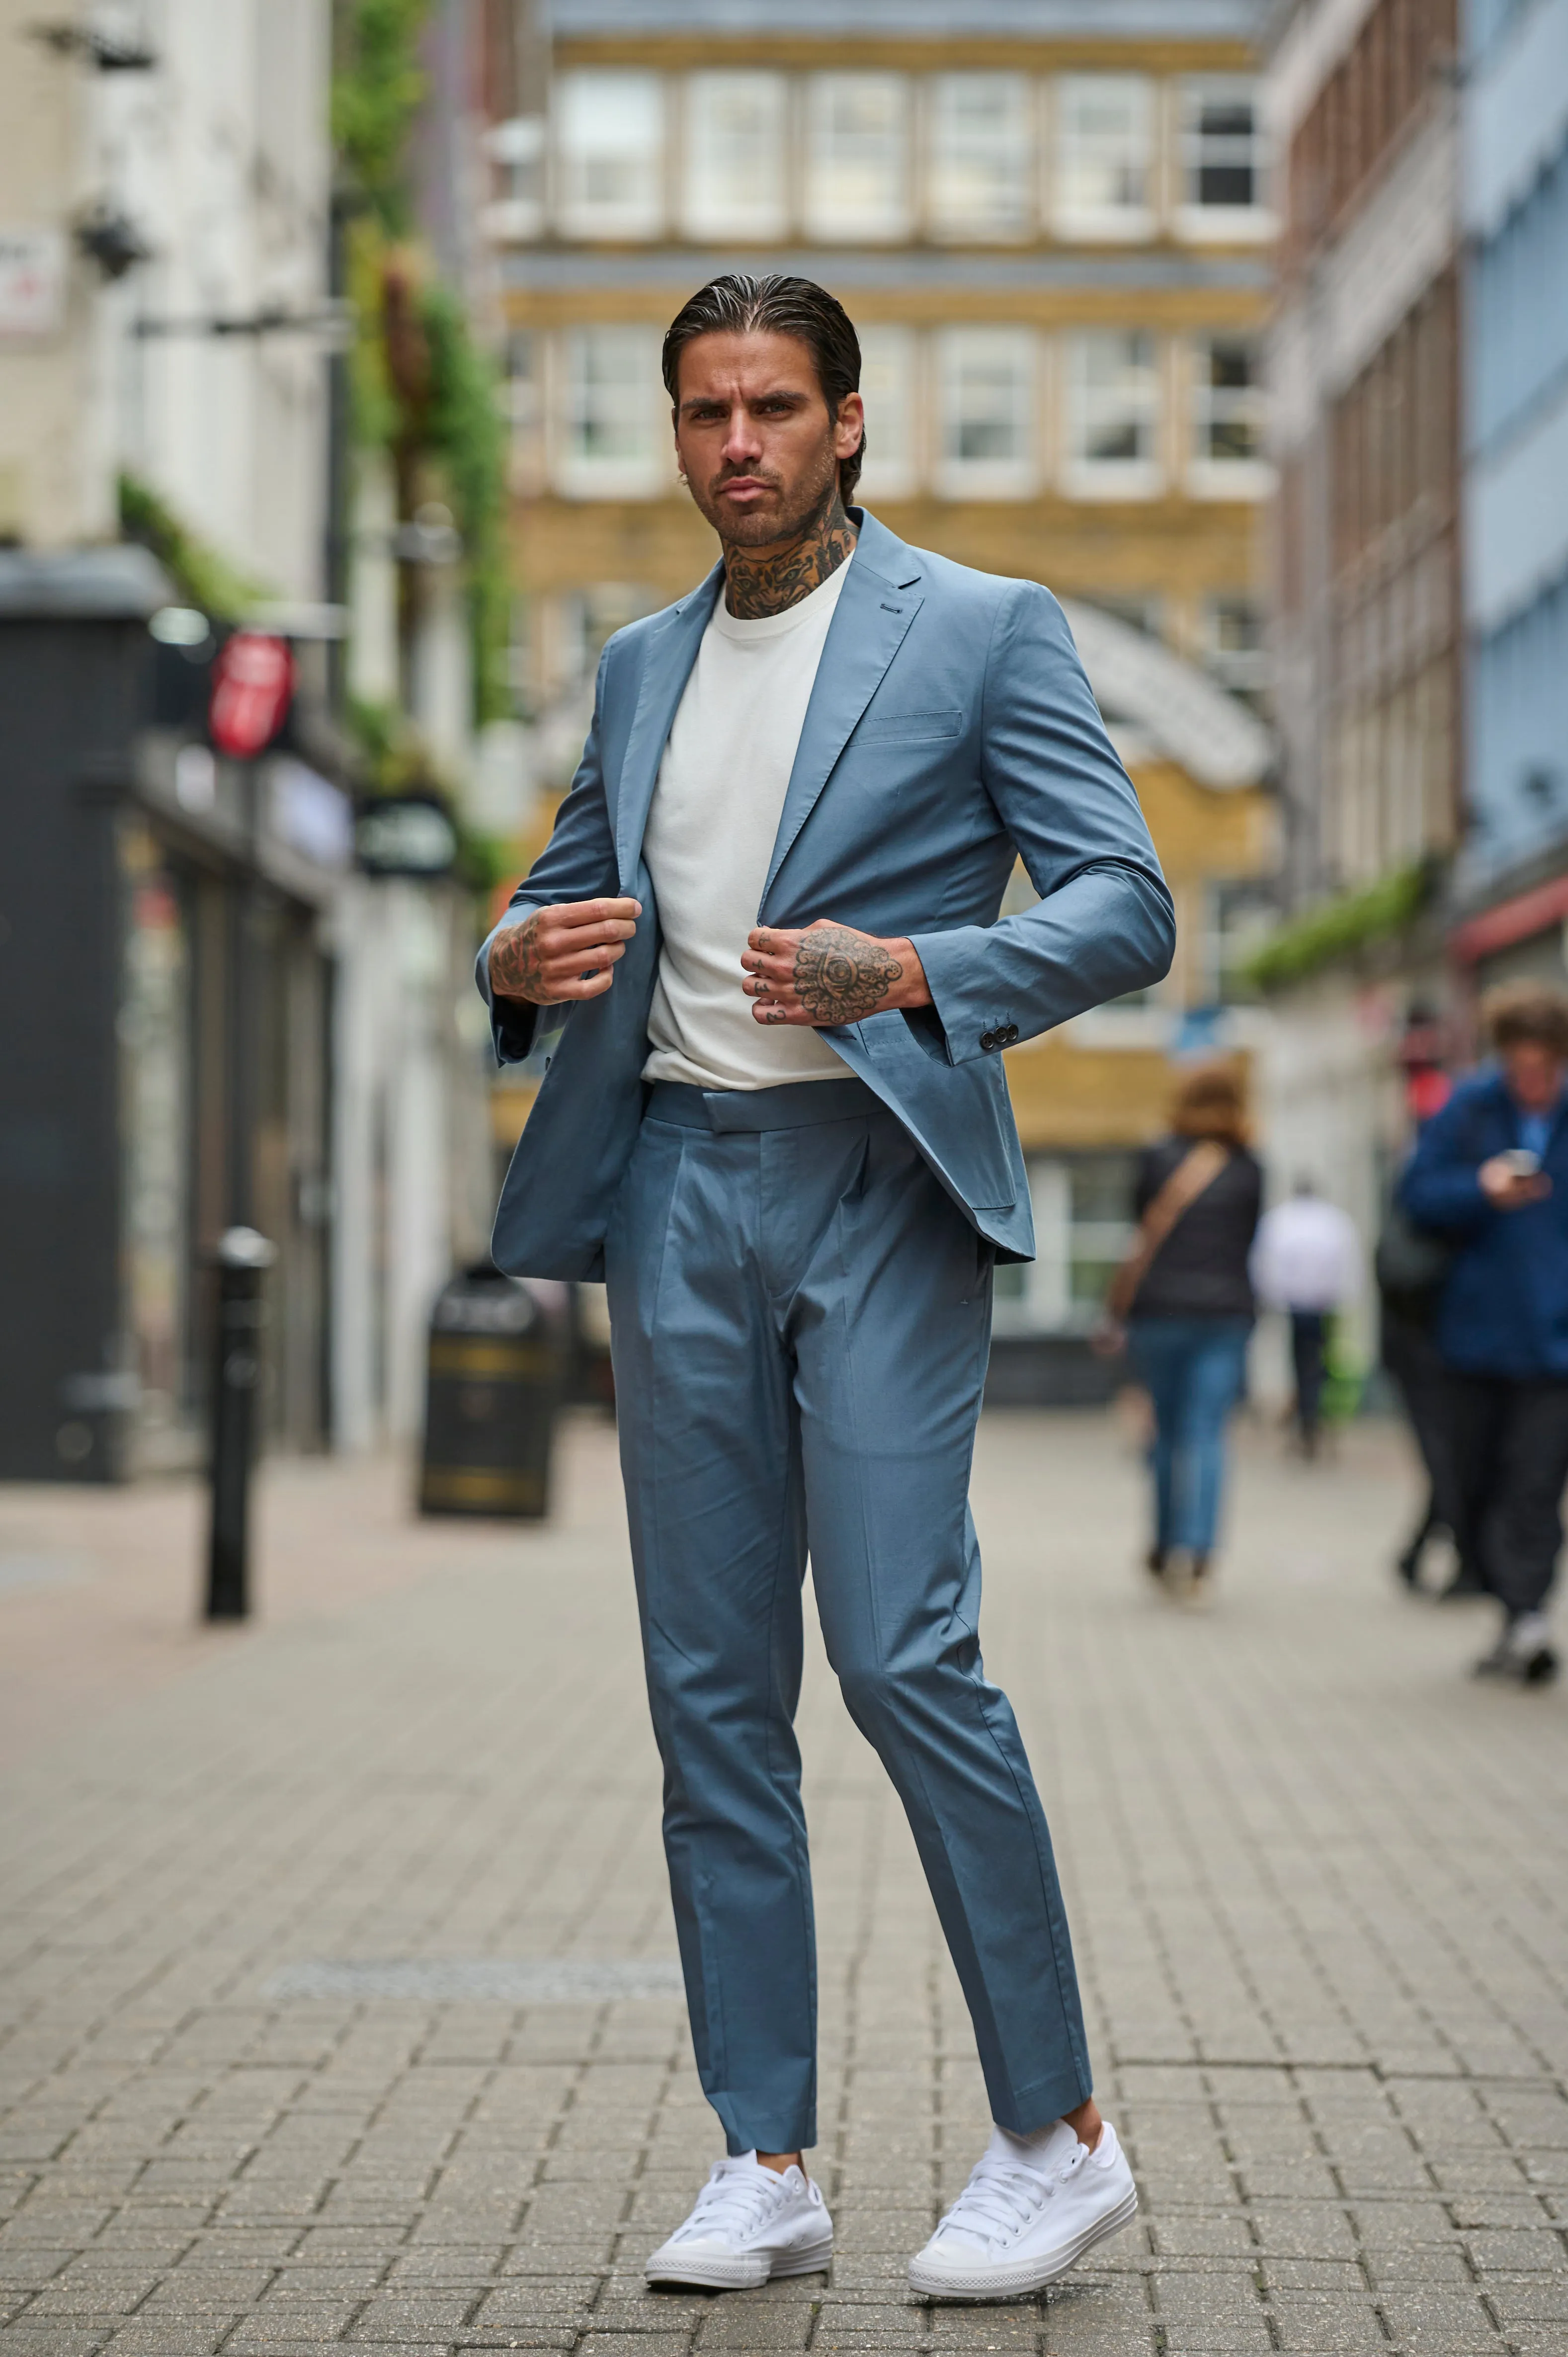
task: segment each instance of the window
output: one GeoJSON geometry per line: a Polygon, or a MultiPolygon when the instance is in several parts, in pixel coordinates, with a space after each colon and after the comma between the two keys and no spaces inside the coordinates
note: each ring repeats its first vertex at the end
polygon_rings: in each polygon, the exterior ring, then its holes
{"type": "Polygon", "coordinates": [[[1068,487],[1081,495],[1098,497],[1150,497],[1161,488],[1162,475],[1155,447],[1158,388],[1152,338],[1141,332],[1091,331],[1072,338],[1069,350],[1068,487]]]}
{"type": "Polygon", "coordinates": [[[662,171],[664,137],[662,85],[659,77],[650,73],[585,70],[564,73],[556,85],[557,223],[567,237],[641,239],[657,235],[663,226],[662,171]]]}
{"type": "Polygon", "coordinates": [[[597,325],[571,331],[564,339],[560,444],[555,472],[558,487],[566,497],[651,497],[662,490],[670,479],[668,406],[660,374],[660,337],[658,328],[597,325]]]}
{"type": "Polygon", "coordinates": [[[865,408],[867,451],[860,494],[872,501],[911,495],[917,487],[914,406],[915,340],[912,331],[900,326],[873,326],[860,329],[862,365],[861,389],[865,408]]]}
{"type": "Polygon", "coordinates": [[[1181,93],[1181,200],[1177,226],[1187,238],[1261,237],[1271,233],[1273,225],[1264,209],[1264,151],[1254,83],[1241,77],[1184,82],[1181,93]]]}
{"type": "Polygon", "coordinates": [[[766,72],[711,72],[693,74],[687,82],[683,225],[691,236],[774,239],[784,235],[788,226],[785,162],[786,86],[780,77],[766,72]]]}
{"type": "Polygon", "coordinates": [[[929,87],[929,214],[933,230],[941,237],[1014,238],[1026,234],[1031,224],[1031,88],[1023,77],[1015,75],[957,74],[935,78],[929,87]]]}
{"type": "Polygon", "coordinates": [[[1058,233],[1075,238],[1133,239],[1151,235],[1154,224],[1151,193],[1154,113],[1152,86],[1146,79],[1132,75],[1064,76],[1058,86],[1057,179],[1054,215],[1058,233]]]}
{"type": "Polygon", "coordinates": [[[1099,1318],[1110,1279],[1133,1242],[1136,1158],[1131,1152],[1111,1151],[1059,1157],[1030,1156],[1027,1164],[1036,1247],[1036,1262],[999,1268],[995,1275],[995,1324],[1000,1333],[1088,1333],[1099,1318]]]}
{"type": "Polygon", "coordinates": [[[1207,599],[1202,609],[1202,649],[1206,667],[1229,688],[1250,695],[1268,687],[1272,666],[1267,646],[1265,610],[1260,600],[1245,591],[1216,595],[1207,599]]]}
{"type": "Polygon", "coordinates": [[[908,233],[908,87],[901,78],[871,74],[816,75],[810,83],[808,157],[805,205],[807,233],[826,242],[897,239],[908,233]]]}
{"type": "Polygon", "coordinates": [[[1036,347],[1033,333],[1025,328],[949,329],[940,339],[941,429],[938,487],[946,497],[998,498],[1030,494],[1036,486],[1036,347]]]}
{"type": "Polygon", "coordinates": [[[1246,339],[1217,337],[1199,339],[1192,350],[1190,487],[1201,496],[1257,497],[1271,489],[1273,478],[1263,452],[1263,401],[1256,348],[1246,339]]]}

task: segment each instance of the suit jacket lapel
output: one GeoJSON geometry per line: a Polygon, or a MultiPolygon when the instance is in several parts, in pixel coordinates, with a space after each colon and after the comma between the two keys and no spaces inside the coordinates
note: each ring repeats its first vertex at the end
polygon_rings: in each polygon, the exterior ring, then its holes
{"type": "Polygon", "coordinates": [[[636,876],[648,815],[665,745],[724,577],[720,564],[699,587],[660,618],[650,630],[645,650],[637,705],[619,770],[614,816],[620,893],[629,893],[636,876]]]}
{"type": "Polygon", "coordinates": [[[879,526],[874,535],[864,529],[828,630],[800,738],[762,899],[762,918],[781,865],[811,813],[850,736],[888,666],[922,601],[911,584],[898,587],[866,561],[868,538],[878,555],[883,544],[910,554],[879,526]]]}

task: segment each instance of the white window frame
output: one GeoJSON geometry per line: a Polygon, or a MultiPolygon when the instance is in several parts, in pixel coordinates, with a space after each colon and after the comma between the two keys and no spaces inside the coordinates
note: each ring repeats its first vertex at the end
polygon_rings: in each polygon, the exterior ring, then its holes
{"type": "Polygon", "coordinates": [[[943,242],[1014,242],[1029,238],[1035,227],[1036,148],[1036,114],[1032,83],[1017,72],[962,72],[929,77],[924,94],[925,218],[931,235],[943,242]],[[955,102],[966,90],[985,90],[1004,100],[1010,119],[1001,135],[1011,148],[1015,199],[1004,210],[963,208],[944,192],[943,174],[962,167],[961,143],[953,140],[955,102]]]}
{"type": "Polygon", "coordinates": [[[938,395],[938,450],[933,481],[940,497],[954,500],[999,500],[1032,497],[1040,489],[1039,429],[1041,352],[1035,330],[1020,325],[978,325],[943,328],[934,340],[938,395]],[[1022,363],[1015,379],[1019,395],[1015,406],[1019,447],[1008,457],[965,457],[953,447],[961,423],[961,389],[965,369],[1001,360],[1010,354],[1022,363]]]}
{"type": "MultiPolygon", "coordinates": [[[[557,75],[553,102],[553,218],[562,235],[574,240],[647,241],[663,234],[666,219],[664,179],[668,135],[668,102],[662,76],[640,70],[575,67],[557,75]],[[590,142],[578,136],[584,116],[612,99],[618,84],[623,95],[646,102],[650,136],[642,148],[627,151],[642,184],[639,191],[618,203],[597,202],[582,184],[596,152],[590,142]]],[[[608,156],[616,151],[602,146],[596,152],[608,156]]]]}
{"type": "Polygon", "coordinates": [[[660,332],[657,327],[622,323],[585,323],[561,332],[553,341],[553,443],[551,476],[559,495],[570,500],[650,499],[663,495],[675,479],[668,422],[668,401],[660,377],[660,332]],[[596,340],[605,356],[618,344],[627,362],[622,382],[627,416],[638,426],[644,447],[639,450],[604,455],[587,454],[574,447],[584,407],[584,361],[596,340]]]}
{"type": "Polygon", "coordinates": [[[1165,489],[1165,470],[1161,459],[1163,376],[1159,346],[1146,329],[1097,328],[1078,331],[1067,339],[1065,391],[1067,410],[1062,478],[1069,495],[1079,498],[1139,500],[1157,497],[1165,489]],[[1083,449],[1093,412],[1109,406],[1109,394],[1090,382],[1090,363],[1095,347],[1115,342],[1144,346],[1145,380],[1131,410],[1146,422],[1146,456],[1127,459],[1085,456],[1083,449]]]}
{"type": "Polygon", "coordinates": [[[912,227],[912,113],[909,84],[906,75],[880,72],[834,72],[811,75],[806,89],[804,229],[809,237],[828,244],[894,242],[908,237],[912,227]],[[891,99],[888,131],[889,152],[894,169],[886,199],[878,212],[846,213],[830,190],[825,143],[832,137],[831,113],[835,101],[852,87],[884,92],[891,99]]]}
{"type": "Polygon", "coordinates": [[[1270,495],[1274,484],[1274,469],[1263,455],[1266,398],[1262,379],[1262,352],[1257,339],[1245,334],[1216,331],[1193,338],[1187,350],[1188,439],[1187,489],[1197,498],[1259,500],[1270,495]],[[1211,350],[1219,344],[1247,348],[1253,363],[1252,382],[1245,388],[1215,388],[1209,381],[1211,350]],[[1249,458],[1217,457],[1208,446],[1210,428],[1229,416],[1250,421],[1255,429],[1256,455],[1249,458]]]}
{"type": "Polygon", "coordinates": [[[685,81],[682,223],[689,238],[777,241],[788,235],[789,225],[789,85],[783,74],[765,70],[725,70],[693,72],[685,81]],[[718,197],[711,205],[701,185],[705,143],[712,137],[713,124],[705,110],[712,100],[745,93],[758,101],[758,113],[773,118],[765,132],[773,148],[773,192],[748,206],[733,197],[718,197]]]}
{"type": "Polygon", "coordinates": [[[1153,79],[1141,74],[1114,72],[1059,76],[1055,83],[1050,150],[1051,191],[1050,216],[1057,235],[1078,242],[1133,242],[1152,238],[1156,225],[1159,114],[1153,79]],[[1082,140],[1073,123],[1074,109],[1095,94],[1104,97],[1112,92],[1130,101],[1133,144],[1142,136],[1143,202],[1109,205],[1079,201],[1069,192],[1069,178],[1075,147],[1082,140]]]}
{"type": "Polygon", "coordinates": [[[863,394],[867,396],[868,454],[857,499],[865,498],[872,504],[913,496],[919,485],[918,393],[918,345],[915,330],[904,325],[873,323],[860,326],[863,394]],[[896,420],[895,432],[889,435],[889,423],[896,420]]]}
{"type": "Polygon", "coordinates": [[[1263,242],[1274,235],[1277,225],[1269,202],[1269,159],[1261,87],[1255,79],[1243,74],[1184,77],[1177,87],[1176,198],[1175,222],[1176,235],[1187,242],[1263,242]],[[1252,129],[1248,142],[1255,194],[1250,206],[1211,205],[1199,202],[1197,191],[1205,151],[1199,118],[1203,105],[1210,100],[1233,101],[1244,98],[1251,107],[1252,129]]]}

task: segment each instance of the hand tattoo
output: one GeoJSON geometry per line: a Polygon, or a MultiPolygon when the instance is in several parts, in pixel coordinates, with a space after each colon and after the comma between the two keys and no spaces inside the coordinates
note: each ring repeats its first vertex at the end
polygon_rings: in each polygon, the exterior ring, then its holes
{"type": "Polygon", "coordinates": [[[872,1012],[903,974],[902,963],[880,942],[842,925],[815,926],[801,936],[795,953],[792,979],[800,1001],[813,1023],[830,1025],[854,1021],[872,1012]]]}
{"type": "Polygon", "coordinates": [[[726,608],[736,619],[759,619],[787,610],[832,576],[854,550],[856,536],[835,487],[830,501],[807,524],[800,536],[781,552],[757,554],[738,544],[725,544],[726,608]]]}
{"type": "Polygon", "coordinates": [[[542,980],[542,959],[538,940],[540,911],[535,909],[520,924],[502,930],[492,945],[489,972],[492,989],[499,995],[537,1004],[549,1004],[549,996],[542,980]]]}

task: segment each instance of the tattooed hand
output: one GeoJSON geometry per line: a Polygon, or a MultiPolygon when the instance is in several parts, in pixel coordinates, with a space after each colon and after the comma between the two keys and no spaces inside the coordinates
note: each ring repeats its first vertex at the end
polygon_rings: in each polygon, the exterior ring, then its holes
{"type": "Polygon", "coordinates": [[[875,1011],[930,1005],[930,995],[919,959],[908,939],[882,940],[823,919],[802,930],[754,929],[741,962],[746,976],[742,988],[753,1000],[753,1017],[761,1023],[829,1026],[854,1021],[875,1011]]]}
{"type": "Polygon", "coordinates": [[[642,907],[632,898],[614,898],[546,907],[498,932],[489,954],[489,979],[495,995],[544,1006],[596,997],[610,987],[615,964],[624,954],[623,943],[633,936],[642,907]]]}

